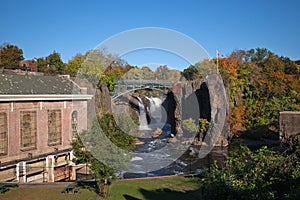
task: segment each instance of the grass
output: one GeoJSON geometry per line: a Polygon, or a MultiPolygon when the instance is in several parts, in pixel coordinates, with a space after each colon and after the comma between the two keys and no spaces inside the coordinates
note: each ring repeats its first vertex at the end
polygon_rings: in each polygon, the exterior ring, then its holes
{"type": "Polygon", "coordinates": [[[116,181],[110,186],[109,191],[109,195],[108,200],[131,200],[146,199],[165,200],[169,199],[176,200],[189,200],[200,199],[200,183],[198,178],[187,178],[180,176],[176,176],[172,177],[163,177],[147,179],[120,180],[116,181]]]}
{"type": "MultiPolygon", "coordinates": [[[[137,200],[141,199],[150,200],[154,199],[157,200],[165,200],[169,199],[176,200],[192,200],[201,198],[200,191],[201,184],[198,178],[188,178],[181,176],[174,176],[170,177],[161,177],[142,179],[123,180],[119,180],[115,181],[112,185],[106,188],[109,192],[108,197],[104,200],[137,200]]],[[[80,189],[80,194],[62,194],[61,192],[64,187],[40,187],[28,188],[21,187],[17,188],[13,188],[4,194],[0,194],[0,200],[17,200],[22,199],[27,200],[66,200],[91,200],[102,199],[93,191],[86,189],[80,189]]]]}
{"type": "Polygon", "coordinates": [[[15,188],[11,189],[7,192],[4,194],[0,194],[0,200],[21,200],[19,199],[28,200],[79,200],[88,200],[97,199],[98,195],[94,192],[86,189],[81,189],[79,194],[62,194],[61,191],[62,191],[64,187],[54,188],[47,188],[45,187],[41,188],[38,187],[34,188],[15,188]]]}

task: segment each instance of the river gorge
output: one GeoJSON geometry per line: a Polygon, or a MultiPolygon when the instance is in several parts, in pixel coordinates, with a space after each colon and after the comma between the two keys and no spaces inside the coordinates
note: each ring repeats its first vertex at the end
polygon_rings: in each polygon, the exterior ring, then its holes
{"type": "MultiPolygon", "coordinates": [[[[170,90],[164,92],[147,89],[134,91],[130,93],[125,93],[114,100],[108,99],[108,91],[103,84],[97,92],[99,107],[97,112],[111,112],[115,115],[122,113],[130,116],[133,120],[138,121],[138,126],[136,130],[136,147],[133,152],[135,156],[131,160],[127,171],[123,171],[120,176],[126,178],[135,177],[152,176],[193,173],[199,173],[210,166],[214,160],[220,161],[224,160],[227,155],[227,148],[229,136],[229,125],[225,122],[219,135],[216,141],[211,145],[209,140],[204,141],[204,138],[197,138],[195,134],[183,129],[182,124],[184,120],[191,118],[196,122],[201,118],[207,119],[211,123],[210,128],[211,133],[206,133],[211,139],[210,134],[214,134],[213,128],[218,122],[220,115],[220,108],[216,109],[210,105],[218,107],[223,103],[218,99],[219,95],[217,90],[206,82],[202,80],[195,81],[181,84],[181,89],[179,94],[170,90]],[[214,89],[209,90],[209,87],[214,89]]],[[[229,107],[225,107],[226,113],[229,107]]],[[[226,118],[227,116],[220,117],[226,118]]]]}

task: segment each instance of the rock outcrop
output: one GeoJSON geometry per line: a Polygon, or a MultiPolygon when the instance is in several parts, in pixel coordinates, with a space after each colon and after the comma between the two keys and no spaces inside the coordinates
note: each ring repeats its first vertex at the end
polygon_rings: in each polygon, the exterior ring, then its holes
{"type": "MultiPolygon", "coordinates": [[[[206,119],[210,122],[210,127],[207,133],[207,138],[204,137],[205,143],[214,144],[214,146],[228,146],[230,127],[228,121],[229,105],[227,99],[227,94],[223,84],[222,79],[217,74],[207,76],[205,80],[199,79],[187,82],[183,85],[182,94],[182,120],[186,119],[191,118],[197,123],[200,117],[206,119]]],[[[201,140],[195,140],[193,144],[200,145],[204,142],[201,140]]]]}

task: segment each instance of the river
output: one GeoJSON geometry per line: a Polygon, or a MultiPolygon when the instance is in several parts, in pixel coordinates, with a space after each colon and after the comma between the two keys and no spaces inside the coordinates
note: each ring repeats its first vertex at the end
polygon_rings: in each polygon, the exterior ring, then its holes
{"type": "Polygon", "coordinates": [[[193,138],[177,138],[178,141],[174,143],[169,142],[173,136],[171,132],[171,125],[164,121],[161,120],[166,111],[162,108],[162,101],[160,98],[150,97],[146,97],[150,104],[149,112],[152,120],[148,125],[147,123],[145,110],[148,109],[143,105],[143,101],[138,97],[140,116],[139,118],[140,122],[139,131],[143,131],[143,137],[138,139],[145,144],[138,145],[133,152],[134,156],[128,166],[128,170],[121,173],[120,178],[131,178],[146,177],[161,176],[181,174],[200,174],[204,171],[209,169],[216,160],[220,164],[227,158],[227,148],[223,147],[215,147],[203,158],[198,157],[200,149],[200,146],[190,145],[193,138]],[[154,139],[152,133],[157,128],[162,129],[162,134],[158,137],[154,139]]]}

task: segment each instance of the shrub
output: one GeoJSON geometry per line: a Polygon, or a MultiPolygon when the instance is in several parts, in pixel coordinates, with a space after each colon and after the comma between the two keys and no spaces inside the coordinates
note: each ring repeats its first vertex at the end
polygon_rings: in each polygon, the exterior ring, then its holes
{"type": "Polygon", "coordinates": [[[204,181],[202,192],[204,199],[280,199],[284,198],[289,199],[296,199],[295,194],[299,194],[300,188],[300,163],[299,159],[300,149],[300,144],[294,150],[294,151],[287,154],[281,154],[267,149],[267,147],[263,147],[255,152],[251,152],[249,148],[241,145],[238,150],[227,160],[225,162],[224,168],[219,168],[216,163],[211,173],[209,173],[204,181]]]}

